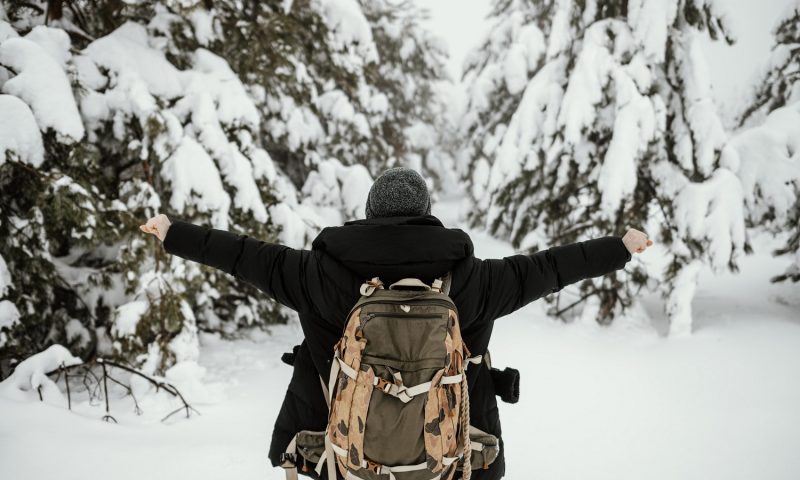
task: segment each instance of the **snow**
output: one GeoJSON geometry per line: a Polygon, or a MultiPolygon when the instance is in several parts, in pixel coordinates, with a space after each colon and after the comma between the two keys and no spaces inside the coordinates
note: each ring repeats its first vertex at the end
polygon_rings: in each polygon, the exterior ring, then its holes
{"type": "Polygon", "coordinates": [[[182,394],[188,398],[192,399],[192,403],[217,403],[225,399],[225,394],[220,385],[209,384],[205,380],[208,369],[194,361],[182,361],[169,368],[165,373],[165,377],[168,382],[174,385],[178,385],[182,394]]]}
{"type": "Polygon", "coordinates": [[[181,212],[193,205],[200,212],[208,212],[212,214],[212,223],[215,228],[226,229],[228,224],[228,212],[230,204],[230,198],[223,187],[221,179],[212,159],[197,141],[185,136],[176,150],[165,162],[161,171],[161,176],[170,183],[172,191],[170,202],[171,208],[181,212]]]}
{"type": "Polygon", "coordinates": [[[4,258],[0,254],[0,298],[6,295],[9,289],[13,286],[10,272],[9,272],[7,264],[4,258]]]}
{"type": "MultiPolygon", "coordinates": [[[[197,49],[193,55],[194,71],[207,74],[207,78],[203,78],[197,89],[201,91],[207,92],[213,96],[218,108],[217,113],[220,122],[227,126],[245,126],[256,128],[259,124],[259,112],[239,79],[224,59],[205,49],[197,49]]],[[[187,89],[188,95],[195,92],[191,85],[187,89]]],[[[198,76],[193,71],[192,81],[198,76]]]]}
{"type": "Polygon", "coordinates": [[[77,319],[73,318],[68,321],[65,326],[65,336],[68,343],[72,344],[73,341],[76,346],[82,347],[86,347],[92,340],[91,334],[87,328],[77,319]]]}
{"type": "Polygon", "coordinates": [[[520,27],[519,42],[523,45],[527,69],[533,72],[545,53],[546,45],[546,41],[543,32],[534,24],[529,24],[520,27]]]}
{"type": "Polygon", "coordinates": [[[509,93],[516,94],[522,91],[527,84],[529,71],[534,71],[545,52],[546,44],[543,32],[533,23],[524,25],[524,19],[519,11],[513,13],[509,21],[508,34],[513,40],[507,51],[503,64],[505,82],[509,93]]]}
{"type": "Polygon", "coordinates": [[[135,300],[116,307],[116,314],[112,328],[112,334],[116,337],[135,336],[138,323],[149,307],[149,303],[145,300],[135,300]]]}
{"type": "MultiPolygon", "coordinates": [[[[547,138],[549,133],[546,120],[550,106],[561,99],[563,93],[554,79],[559,77],[562,66],[560,62],[552,62],[545,65],[528,84],[517,108],[506,130],[496,131],[496,137],[502,138],[501,142],[492,163],[491,170],[487,185],[487,192],[493,192],[504,183],[517,176],[527,161],[527,156],[531,150],[531,144],[542,137],[547,138]]],[[[483,176],[483,169],[475,169],[474,178],[480,183],[483,176]]],[[[492,159],[494,148],[485,148],[485,153],[492,159]]]]}
{"type": "Polygon", "coordinates": [[[340,175],[342,192],[342,200],[345,212],[354,218],[360,218],[362,215],[362,208],[364,208],[373,180],[366,168],[363,165],[358,164],[347,167],[340,175]]]}
{"type": "MultiPolygon", "coordinates": [[[[647,89],[650,85],[649,80],[639,85],[625,72],[620,69],[613,73],[616,90],[616,116],[614,121],[613,134],[599,172],[597,183],[602,195],[601,199],[602,207],[609,219],[613,218],[623,200],[632,196],[637,184],[637,162],[645,153],[650,142],[655,140],[659,123],[652,99],[638,92],[640,88],[647,89]]],[[[638,73],[640,77],[649,77],[649,72],[645,66],[638,73]]],[[[629,68],[636,64],[632,61],[629,68]]]]}
{"type": "MultiPolygon", "coordinates": [[[[772,258],[769,253],[782,242],[800,182],[800,102],[772,112],[763,125],[726,135],[701,43],[704,33],[672,30],[680,1],[630,0],[627,17],[593,24],[582,38],[571,38],[572,22],[592,22],[599,4],[589,0],[581,19],[574,15],[575,1],[556,0],[547,40],[523,5],[488,36],[489,57],[471,59],[469,106],[462,130],[480,129],[472,153],[472,193],[491,222],[509,212],[492,203],[494,194],[521,174],[569,157],[598,184],[601,214],[610,219],[637,188],[637,170],[666,129],[665,100],[669,104],[678,163],[649,164],[661,199],[674,199],[675,244],[671,251],[655,249],[633,263],[647,268],[654,291],[637,295],[633,306],[608,329],[593,323],[598,304],[588,302],[579,318],[566,326],[547,319],[541,302],[497,322],[494,361],[523,369],[523,404],[502,407],[508,454],[508,478],[743,478],[790,479],[800,468],[794,447],[800,439],[797,378],[800,298],[795,285],[773,285],[767,281],[789,257],[772,258]],[[666,87],[657,64],[663,60],[668,37],[680,62],[681,97],[666,87]],[[610,133],[609,147],[601,159],[586,133],[610,133]],[[750,232],[757,254],[745,258],[745,221],[763,227],[750,232]],[[495,122],[482,123],[509,100],[517,107],[495,122]],[[669,279],[664,279],[664,264],[675,259],[688,262],[669,279]],[[725,272],[734,261],[743,269],[739,276],[725,272]],[[779,232],[772,239],[761,230],[779,232]]],[[[166,41],[170,15],[163,12],[146,27],[130,22],[78,52],[71,49],[69,36],[58,28],[36,26],[22,39],[0,19],[0,65],[0,113],[0,164],[11,158],[39,167],[43,161],[42,132],[52,129],[68,144],[83,138],[85,124],[90,142],[131,139],[131,121],[148,133],[126,144],[135,154],[156,155],[171,211],[189,216],[206,212],[213,227],[228,228],[232,208],[280,228],[279,241],[296,248],[306,246],[315,230],[361,216],[372,179],[367,169],[326,146],[332,137],[366,138],[393,111],[388,96],[358,80],[355,93],[331,82],[316,84],[318,72],[292,58],[295,80],[313,90],[307,99],[242,83],[225,60],[202,48],[191,53],[187,70],[179,70],[165,57],[166,41]],[[300,192],[258,144],[264,134],[314,166],[300,192]],[[260,196],[264,179],[277,200],[267,208],[260,196]]],[[[0,383],[0,459],[8,478],[68,478],[80,470],[67,468],[82,451],[93,451],[99,465],[120,477],[283,478],[282,470],[265,470],[265,448],[290,372],[277,358],[302,337],[297,324],[273,328],[269,338],[253,331],[230,342],[198,331],[195,317],[222,323],[207,303],[221,294],[204,283],[197,313],[182,303],[182,330],[163,351],[153,343],[142,357],[145,372],[155,372],[163,360],[176,361],[165,373],[205,415],[164,425],[157,421],[174,407],[141,381],[132,380],[146,415],[120,414],[121,426],[99,423],[102,408],[80,401],[70,413],[57,387],[43,375],[46,358],[68,359],[66,350],[36,355],[18,367],[20,386],[0,383]],[[128,467],[131,455],[154,461],[128,467]],[[32,384],[41,385],[46,405],[40,404],[32,384]],[[51,462],[36,462],[40,451],[47,451],[51,462]]],[[[331,61],[358,75],[360,65],[379,60],[370,25],[356,0],[314,0],[334,40],[331,61]]],[[[400,161],[417,168],[445,161],[415,150],[433,150],[441,139],[425,120],[403,125],[407,151],[400,161]]],[[[149,302],[133,300],[117,285],[113,334],[118,338],[134,334],[149,302]]],[[[137,181],[126,182],[117,209],[161,208],[153,187],[137,181]]],[[[397,23],[383,22],[384,33],[399,41],[401,59],[417,53],[439,54],[421,35],[404,37],[397,23]]],[[[195,7],[187,13],[200,46],[220,39],[214,14],[195,7]]],[[[480,256],[497,257],[514,253],[508,245],[471,230],[480,256]]],[[[0,300],[0,347],[7,343],[6,329],[19,324],[20,314],[11,300],[0,300]]],[[[77,318],[63,325],[68,337],[85,343],[92,337],[77,318]]],[[[171,278],[200,278],[199,267],[176,260],[171,278]]],[[[520,242],[523,248],[542,244],[544,233],[533,227],[520,242]]],[[[52,184],[83,196],[92,195],[65,176],[52,184]]],[[[455,224],[454,203],[436,205],[434,213],[455,224]]],[[[7,294],[11,278],[0,256],[0,297],[7,294]]],[[[252,304],[237,304],[233,319],[253,319],[252,304]]],[[[464,99],[450,92],[452,118],[459,118],[464,99]]],[[[404,83],[409,102],[420,93],[419,83],[404,83]]],[[[538,208],[532,196],[515,207],[525,212],[538,208]]],[[[167,281],[169,277],[151,270],[141,278],[167,281]]],[[[64,275],[84,275],[79,269],[58,265],[64,275]]],[[[521,214],[508,226],[514,235],[520,227],[521,214]]],[[[559,168],[559,181],[569,181],[567,168],[559,168]]],[[[717,2],[698,3],[715,12],[717,2]]]]}
{"type": "MultiPolygon", "coordinates": [[[[305,107],[295,107],[292,101],[287,101],[288,111],[284,118],[286,118],[285,126],[289,149],[296,150],[303,146],[308,145],[319,139],[324,138],[325,134],[324,130],[319,120],[313,112],[305,107]]],[[[285,107],[283,111],[287,111],[285,107]]]]}
{"type": "Polygon", "coordinates": [[[275,225],[279,225],[281,229],[279,236],[280,242],[285,245],[295,248],[301,248],[306,244],[309,229],[304,220],[300,215],[302,212],[300,208],[290,206],[284,203],[280,203],[269,207],[269,214],[275,225]]]}
{"type": "Polygon", "coordinates": [[[711,94],[711,79],[709,69],[700,45],[697,32],[686,32],[682,47],[679,51],[681,56],[681,76],[685,86],[686,96],[690,102],[686,109],[686,117],[692,132],[691,138],[695,145],[695,157],[684,156],[680,160],[686,169],[695,163],[700,173],[707,175],[712,171],[716,157],[727,139],[722,122],[717,113],[711,94]]]}
{"type": "Polygon", "coordinates": [[[506,86],[509,92],[513,95],[522,91],[527,84],[528,78],[528,71],[524,48],[521,44],[513,44],[510,48],[504,63],[504,74],[506,86]]]}
{"type": "Polygon", "coordinates": [[[725,269],[731,261],[735,262],[738,257],[743,254],[745,238],[745,226],[742,208],[743,194],[741,185],[737,177],[730,171],[724,168],[718,168],[710,179],[704,182],[689,182],[679,192],[674,201],[675,214],[674,219],[678,237],[696,239],[708,242],[704,254],[708,257],[711,267],[717,271],[725,269]]]}
{"type": "Polygon", "coordinates": [[[302,190],[304,201],[309,207],[316,209],[319,216],[323,218],[323,226],[331,226],[339,224],[348,219],[363,218],[364,208],[373,180],[366,168],[361,164],[347,166],[335,159],[329,159],[318,163],[316,171],[310,172],[302,190]]]}
{"type": "MultiPolygon", "coordinates": [[[[491,347],[494,366],[519,368],[522,376],[520,404],[500,404],[507,459],[507,479],[544,478],[615,480],[698,480],[707,478],[793,480],[800,465],[794,446],[800,441],[800,390],[796,381],[800,359],[800,324],[797,320],[800,296],[793,285],[768,283],[768,278],[784,266],[768,253],[777,240],[764,236],[754,239],[762,253],[743,259],[741,273],[715,275],[701,267],[694,300],[696,327],[692,337],[665,338],[666,321],[658,293],[645,294],[641,300],[652,323],[636,326],[622,322],[609,328],[577,323],[567,325],[547,319],[539,302],[496,322],[491,347]]],[[[162,424],[158,420],[172,409],[152,394],[145,397],[142,417],[135,416],[121,399],[111,408],[121,425],[102,423],[103,407],[76,402],[69,413],[65,402],[42,406],[35,394],[25,402],[0,399],[0,461],[7,477],[22,480],[44,478],[77,479],[85,475],[76,466],[78,452],[92,451],[97,471],[113,471],[119,480],[186,478],[201,480],[222,477],[284,479],[283,470],[269,467],[265,452],[292,371],[278,359],[303,337],[299,325],[294,323],[234,341],[221,340],[217,335],[200,334],[201,354],[197,364],[186,363],[169,371],[168,378],[193,395],[186,397],[203,415],[162,424]],[[40,451],[48,451],[49,462],[36,461],[40,451]],[[202,375],[205,391],[193,382],[202,375]],[[149,458],[149,462],[129,462],[133,458],[149,458]]],[[[514,253],[509,245],[468,229],[480,258],[497,258],[514,253]]],[[[452,203],[434,205],[434,214],[448,220],[456,209],[452,203]]]]}
{"type": "Polygon", "coordinates": [[[41,134],[34,115],[26,104],[16,96],[0,94],[0,111],[4,114],[0,116],[0,165],[6,162],[9,155],[38,168],[44,160],[44,149],[41,134]]]}
{"type": "Polygon", "coordinates": [[[186,301],[182,301],[180,305],[180,309],[184,319],[183,326],[179,334],[174,337],[169,343],[169,349],[175,357],[177,366],[184,362],[195,362],[199,357],[199,345],[197,328],[195,324],[195,316],[190,306],[186,301]]]}
{"type": "Polygon", "coordinates": [[[225,61],[212,53],[200,48],[194,54],[195,70],[184,73],[185,95],[176,103],[174,111],[184,122],[188,116],[199,141],[216,161],[226,182],[235,188],[236,192],[233,199],[234,206],[246,212],[251,212],[256,220],[264,223],[267,219],[267,213],[254,177],[252,163],[239,150],[236,144],[230,141],[224,128],[248,127],[255,129],[259,123],[259,116],[255,106],[246,93],[244,87],[225,61]]]}
{"type": "Polygon", "coordinates": [[[774,224],[782,227],[797,198],[797,187],[800,183],[800,101],[773,111],[762,124],[739,132],[731,138],[723,150],[721,162],[736,173],[741,180],[748,217],[755,223],[774,216],[774,224]]]}
{"type": "Polygon", "coordinates": [[[276,179],[277,174],[274,163],[269,155],[264,149],[256,148],[251,152],[251,160],[253,167],[253,172],[254,178],[263,178],[272,184],[276,179]]]}
{"type": "Polygon", "coordinates": [[[631,42],[629,30],[621,25],[618,20],[605,20],[596,22],[586,29],[583,44],[569,78],[569,83],[564,94],[562,109],[559,115],[559,124],[563,126],[565,142],[575,145],[581,143],[583,138],[583,130],[594,122],[598,111],[597,105],[603,100],[603,93],[613,71],[619,67],[617,57],[628,50],[631,42]],[[613,42],[610,38],[613,31],[613,42]]]}
{"type": "Polygon", "coordinates": [[[57,28],[53,28],[39,25],[34,28],[23,37],[37,44],[41,47],[56,61],[64,68],[71,57],[70,49],[71,43],[69,36],[63,29],[57,28]]]}
{"type": "Polygon", "coordinates": [[[16,72],[16,75],[5,82],[1,88],[4,93],[17,96],[30,106],[41,130],[45,132],[52,129],[64,143],[70,144],[78,141],[84,137],[84,126],[73,97],[70,82],[65,73],[61,64],[46,50],[29,39],[23,38],[10,38],[0,43],[0,63],[16,72]]]}
{"type": "Polygon", "coordinates": [[[359,52],[367,62],[378,61],[377,49],[373,41],[372,30],[359,5],[356,0],[316,0],[315,5],[319,10],[328,28],[332,30],[340,48],[344,48],[347,44],[353,44],[357,46],[359,52]]]}
{"type": "Polygon", "coordinates": [[[677,274],[668,295],[666,310],[670,317],[670,337],[676,337],[689,336],[692,332],[692,317],[691,304],[696,292],[697,286],[697,278],[702,266],[701,262],[695,260],[684,266],[677,274]]]}
{"type": "Polygon", "coordinates": [[[701,43],[709,63],[713,89],[712,94],[717,104],[721,106],[726,115],[729,126],[736,122],[733,117],[741,113],[742,101],[751,94],[753,85],[762,80],[762,74],[770,59],[775,40],[773,30],[779,19],[784,18],[787,9],[797,6],[797,0],[772,0],[768,2],[759,2],[735,0],[715,0],[715,5],[725,7],[728,12],[726,19],[729,25],[728,31],[735,34],[736,42],[730,45],[726,42],[703,39],[701,43]]]}
{"type": "Polygon", "coordinates": [[[754,281],[746,278],[749,272],[759,272],[760,285],[769,285],[763,270],[752,261],[741,276],[726,275],[722,285],[713,286],[714,279],[706,278],[696,296],[702,327],[692,337],[667,340],[653,333],[576,325],[567,327],[543,320],[534,307],[497,325],[492,343],[494,365],[520,367],[522,379],[520,405],[500,405],[506,442],[507,478],[622,479],[649,479],[656,480],[721,478],[743,480],[755,478],[794,479],[800,463],[791,446],[800,439],[800,417],[795,406],[800,394],[796,384],[800,330],[796,317],[798,296],[789,289],[758,288],[760,294],[779,291],[791,294],[793,305],[781,305],[765,298],[748,301],[754,281]],[[734,296],[725,287],[733,287],[742,295],[734,296]]]}
{"type": "Polygon", "coordinates": [[[7,334],[3,329],[10,329],[19,323],[20,314],[13,302],[3,299],[5,300],[0,300],[0,347],[5,346],[8,340],[7,334]]]}
{"type": "Polygon", "coordinates": [[[355,114],[355,109],[349,101],[346,95],[339,89],[326,92],[320,95],[316,100],[317,105],[325,115],[333,120],[342,121],[347,121],[352,122],[355,114]]]}
{"type": "Polygon", "coordinates": [[[82,363],[81,359],[72,355],[66,348],[55,343],[45,350],[22,361],[16,366],[12,375],[0,383],[0,397],[16,400],[32,399],[31,395],[25,393],[42,388],[42,396],[55,400],[61,396],[57,386],[45,373],[55,370],[61,366],[70,366],[82,363]]]}
{"type": "Polygon", "coordinates": [[[633,0],[628,3],[628,21],[632,28],[636,39],[644,48],[645,53],[653,63],[659,63],[664,60],[669,28],[673,25],[678,9],[678,0],[662,0],[658,1],[644,0],[633,0]]]}
{"type": "MultiPolygon", "coordinates": [[[[148,92],[153,95],[170,99],[181,95],[182,89],[178,70],[165,58],[163,53],[148,46],[146,29],[142,25],[132,22],[127,22],[109,34],[94,41],[84,49],[84,53],[90,57],[96,65],[110,71],[118,77],[133,76],[145,83],[148,92]]],[[[117,82],[123,83],[123,78],[117,78],[117,82]]]]}
{"type": "Polygon", "coordinates": [[[571,0],[555,0],[553,7],[555,9],[548,39],[546,54],[546,59],[550,60],[556,57],[568,48],[571,40],[570,35],[571,30],[569,25],[570,19],[570,11],[572,8],[572,4],[571,0]]]}
{"type": "Polygon", "coordinates": [[[231,154],[230,163],[223,164],[221,169],[227,181],[232,185],[236,187],[236,193],[234,197],[234,205],[243,210],[251,212],[254,219],[260,222],[266,222],[268,218],[267,212],[259,190],[254,180],[256,178],[251,161],[235,149],[231,149],[231,154]]]}
{"type": "Polygon", "coordinates": [[[7,22],[2,19],[2,16],[0,16],[0,43],[9,38],[15,38],[19,36],[11,25],[7,22]]]}
{"type": "Polygon", "coordinates": [[[194,8],[188,14],[188,18],[193,27],[195,37],[200,45],[206,46],[213,41],[220,38],[220,34],[215,27],[214,22],[214,17],[212,13],[204,9],[194,8]]]}

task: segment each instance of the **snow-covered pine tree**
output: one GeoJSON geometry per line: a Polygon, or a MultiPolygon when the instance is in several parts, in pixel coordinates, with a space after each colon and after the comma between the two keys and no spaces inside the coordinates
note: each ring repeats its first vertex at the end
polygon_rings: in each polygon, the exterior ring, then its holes
{"type": "MultiPolygon", "coordinates": [[[[252,288],[221,273],[163,255],[160,245],[137,232],[137,224],[159,210],[190,220],[243,231],[267,240],[276,238],[299,247],[306,240],[306,225],[290,205],[299,202],[291,185],[256,141],[260,115],[250,95],[223,59],[202,48],[187,53],[184,71],[174,67],[161,50],[169,41],[158,28],[168,11],[158,8],[147,26],[129,21],[90,42],[92,35],[69,18],[51,19],[71,31],[81,31],[74,46],[64,29],[38,26],[36,5],[11,3],[1,22],[0,75],[3,102],[11,107],[0,111],[0,121],[15,128],[3,129],[0,149],[3,204],[0,249],[5,265],[1,355],[6,375],[9,365],[55,341],[67,345],[84,356],[98,352],[119,355],[143,365],[147,371],[162,371],[176,362],[197,360],[197,328],[231,333],[241,326],[270,324],[282,318],[275,306],[252,288]]],[[[83,18],[102,15],[84,6],[83,18]]],[[[86,21],[85,27],[103,24],[86,21]]]]}
{"type": "Polygon", "coordinates": [[[774,253],[791,257],[789,265],[784,273],[775,277],[773,281],[800,281],[800,2],[795,2],[774,28],[775,41],[765,74],[756,86],[754,94],[739,118],[740,131],[731,138],[723,152],[723,162],[737,173],[743,184],[748,227],[778,233],[789,232],[786,244],[774,253]]]}
{"type": "Polygon", "coordinates": [[[109,315],[108,309],[97,309],[71,282],[88,282],[88,278],[70,263],[96,261],[90,256],[84,256],[79,249],[120,236],[122,223],[114,207],[98,186],[86,180],[102,173],[99,155],[82,143],[86,134],[72,91],[71,82],[65,70],[69,56],[69,38],[63,31],[42,27],[32,30],[27,38],[19,38],[17,32],[6,20],[4,9],[0,8],[0,206],[0,256],[4,257],[0,267],[2,306],[0,313],[0,376],[8,375],[10,364],[56,341],[80,351],[95,348],[95,332],[85,327],[95,323],[97,315],[109,315]]]}
{"type": "Polygon", "coordinates": [[[738,118],[738,126],[743,127],[750,126],[762,122],[767,114],[777,109],[800,100],[800,43],[800,2],[790,6],[774,28],[775,43],[768,61],[765,74],[756,86],[751,100],[746,106],[738,118]]]}
{"type": "Polygon", "coordinates": [[[410,167],[427,174],[435,191],[453,183],[453,146],[448,142],[454,136],[447,118],[449,108],[441,91],[454,88],[445,70],[446,47],[441,40],[420,24],[427,14],[411,1],[374,0],[362,2],[366,18],[372,27],[379,60],[366,66],[365,77],[368,87],[385,95],[381,102],[385,102],[384,113],[372,126],[377,140],[372,142],[380,147],[368,155],[382,160],[371,173],[377,174],[384,168],[399,165],[410,167]]]}
{"type": "MultiPolygon", "coordinates": [[[[266,149],[302,192],[310,194],[304,204],[324,207],[315,223],[329,225],[363,214],[363,205],[353,206],[365,195],[368,173],[375,175],[387,167],[402,164],[425,170],[435,178],[446,177],[450,155],[438,140],[436,129],[446,108],[435,92],[439,84],[445,81],[443,51],[440,44],[418,23],[423,13],[410,2],[336,0],[287,2],[256,2],[244,5],[234,1],[213,2],[210,6],[195,4],[181,15],[194,18],[194,30],[211,31],[199,37],[204,41],[197,46],[190,34],[178,52],[200,47],[208,48],[229,61],[235,71],[251,89],[263,118],[260,134],[266,149]]],[[[165,30],[181,31],[171,26],[165,30]]]]}
{"type": "MultiPolygon", "coordinates": [[[[470,183],[476,207],[472,222],[486,226],[492,233],[511,240],[516,248],[533,249],[611,233],[621,234],[629,226],[641,225],[669,248],[670,262],[662,282],[673,334],[691,330],[690,304],[699,267],[705,262],[718,270],[735,266],[735,260],[744,247],[741,188],[734,174],[719,165],[719,154],[726,137],[710,97],[710,82],[697,40],[701,34],[730,41],[725,23],[713,1],[685,0],[605,0],[578,2],[569,0],[499,1],[494,4],[494,26],[483,46],[469,57],[466,77],[471,92],[462,130],[468,143],[458,166],[470,183]]],[[[560,315],[582,305],[582,316],[606,324],[632,302],[633,287],[647,282],[645,270],[634,263],[625,274],[584,281],[568,301],[556,295],[551,313],[560,315]]]]}
{"type": "MultiPolygon", "coordinates": [[[[385,32],[405,32],[413,16],[378,14],[372,27],[356,0],[241,2],[107,1],[85,3],[52,1],[0,2],[0,80],[1,96],[0,175],[4,189],[0,239],[0,352],[5,376],[11,364],[53,342],[79,341],[85,348],[72,350],[82,355],[118,353],[151,371],[163,371],[173,363],[197,359],[197,328],[232,333],[243,326],[267,324],[284,318],[282,312],[251,288],[220,273],[162,254],[157,243],[140,235],[136,228],[141,220],[159,210],[188,220],[236,230],[297,247],[305,245],[318,227],[361,215],[371,178],[367,167],[379,170],[402,155],[425,154],[411,128],[419,109],[405,112],[389,103],[399,84],[415,82],[420,92],[426,92],[429,72],[441,61],[440,52],[426,53],[429,44],[418,40],[409,58],[425,58],[395,65],[407,77],[378,80],[378,45],[389,38],[385,32]],[[381,131],[392,119],[402,120],[389,140],[381,131]]],[[[408,97],[423,102],[423,93],[408,97]]]]}

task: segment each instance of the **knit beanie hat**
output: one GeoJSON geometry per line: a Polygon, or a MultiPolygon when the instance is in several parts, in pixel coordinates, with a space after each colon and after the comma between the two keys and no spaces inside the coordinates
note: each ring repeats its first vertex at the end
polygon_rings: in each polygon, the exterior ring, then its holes
{"type": "Polygon", "coordinates": [[[387,169],[374,182],[369,192],[366,207],[366,218],[406,216],[416,216],[429,215],[431,211],[431,201],[425,180],[414,170],[402,167],[387,169]]]}

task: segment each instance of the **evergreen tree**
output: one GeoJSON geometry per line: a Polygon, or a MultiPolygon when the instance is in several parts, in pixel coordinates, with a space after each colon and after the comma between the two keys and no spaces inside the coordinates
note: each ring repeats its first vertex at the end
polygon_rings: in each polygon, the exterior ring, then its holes
{"type": "Polygon", "coordinates": [[[447,54],[445,45],[420,24],[427,14],[411,1],[374,0],[362,2],[366,17],[372,27],[379,60],[368,65],[365,76],[370,88],[385,94],[385,113],[376,123],[374,130],[381,150],[370,152],[370,157],[386,159],[370,170],[375,176],[388,167],[403,165],[426,173],[433,181],[436,187],[444,187],[453,182],[452,145],[447,143],[452,134],[447,121],[448,109],[442,90],[452,88],[452,80],[447,77],[444,65],[447,54]]]}
{"type": "MultiPolygon", "coordinates": [[[[735,266],[735,260],[744,247],[740,185],[733,173],[719,165],[719,152],[727,139],[710,97],[710,83],[697,40],[700,35],[732,41],[714,2],[692,0],[575,2],[570,0],[496,1],[493,28],[483,46],[470,57],[466,78],[470,86],[469,104],[462,128],[468,143],[459,168],[469,181],[476,208],[471,221],[510,241],[518,248],[534,250],[550,244],[562,244],[594,236],[624,232],[627,226],[642,226],[668,246],[671,259],[663,283],[673,333],[687,332],[691,325],[690,304],[699,267],[705,262],[717,270],[735,266]]],[[[632,304],[633,289],[648,282],[645,270],[638,265],[631,265],[626,273],[583,282],[570,301],[557,294],[551,312],[559,316],[581,305],[583,316],[606,324],[632,304]]]]}
{"type": "MultiPolygon", "coordinates": [[[[18,160],[16,151],[2,152],[9,160],[3,167],[4,225],[2,252],[13,280],[10,301],[15,304],[20,317],[9,330],[2,357],[9,363],[57,341],[87,356],[99,349],[144,363],[149,371],[162,371],[172,363],[197,359],[197,327],[232,333],[238,326],[269,324],[281,319],[273,303],[264,301],[254,289],[218,272],[204,271],[182,260],[164,257],[160,245],[135,231],[141,220],[163,209],[181,218],[247,231],[266,239],[276,239],[278,230],[268,217],[265,198],[274,197],[269,175],[276,174],[269,158],[252,140],[260,118],[242,86],[223,60],[204,50],[193,51],[191,70],[178,71],[150,42],[155,40],[143,25],[128,22],[73,54],[69,38],[63,29],[38,27],[0,44],[0,62],[9,76],[1,89],[28,104],[44,137],[44,156],[35,169],[18,160]]],[[[19,9],[9,9],[11,25],[23,25],[28,17],[17,17],[19,9]]]]}
{"type": "MultiPolygon", "coordinates": [[[[286,319],[286,314],[253,288],[219,272],[163,254],[159,243],[138,233],[137,224],[157,212],[298,247],[306,245],[318,227],[361,215],[371,174],[395,162],[410,162],[409,155],[427,156],[428,147],[418,146],[412,131],[416,121],[434,122],[437,103],[425,101],[441,67],[441,53],[425,41],[413,15],[388,2],[362,8],[353,0],[241,2],[107,1],[97,2],[7,1],[0,10],[0,155],[0,229],[0,377],[19,360],[57,341],[86,358],[96,353],[120,355],[149,371],[165,372],[172,364],[198,358],[197,329],[233,334],[244,327],[265,325],[286,319]],[[404,33],[417,42],[390,69],[377,63],[381,42],[399,42],[404,33]],[[417,90],[400,87],[416,81],[417,90]]],[[[394,53],[395,43],[380,48],[394,53]]]]}
{"type": "Polygon", "coordinates": [[[752,99],[739,117],[738,121],[739,127],[760,123],[767,114],[781,107],[791,104],[800,100],[800,50],[797,46],[800,41],[800,2],[796,4],[790,7],[774,28],[775,44],[772,49],[766,72],[756,88],[752,99]]]}
{"type": "Polygon", "coordinates": [[[764,78],[757,84],[753,96],[740,116],[739,124],[742,128],[733,136],[723,152],[723,159],[738,175],[744,186],[747,224],[749,228],[765,229],[775,234],[788,232],[787,243],[776,251],[776,255],[788,255],[791,259],[786,271],[772,281],[800,281],[800,139],[800,56],[800,2],[790,8],[774,29],[775,41],[764,78]]]}
{"type": "MultiPolygon", "coordinates": [[[[368,1],[358,6],[355,0],[291,2],[256,2],[243,7],[237,2],[214,2],[211,7],[195,6],[175,19],[188,16],[212,27],[211,34],[202,35],[206,42],[198,45],[185,35],[177,52],[204,47],[227,59],[243,81],[251,86],[264,120],[260,133],[268,152],[302,191],[315,190],[319,176],[309,174],[322,169],[346,172],[349,166],[364,165],[373,177],[386,168],[401,164],[424,170],[437,180],[448,176],[450,154],[432,134],[442,122],[446,107],[437,94],[440,84],[449,83],[444,74],[444,52],[441,46],[418,22],[424,14],[410,2],[368,1]]],[[[320,219],[326,224],[353,217],[353,211],[339,201],[341,215],[320,219]]],[[[166,29],[177,33],[186,30],[172,26],[166,29]]],[[[356,167],[353,174],[363,176],[363,172],[356,167]]]]}

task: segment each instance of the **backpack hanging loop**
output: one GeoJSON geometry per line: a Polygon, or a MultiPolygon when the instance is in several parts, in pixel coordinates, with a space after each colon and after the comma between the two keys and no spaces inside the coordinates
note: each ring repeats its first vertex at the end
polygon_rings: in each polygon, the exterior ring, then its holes
{"type": "Polygon", "coordinates": [[[429,291],[433,288],[420,280],[416,278],[404,278],[390,285],[389,288],[391,290],[402,290],[400,289],[417,290],[429,291]]]}

